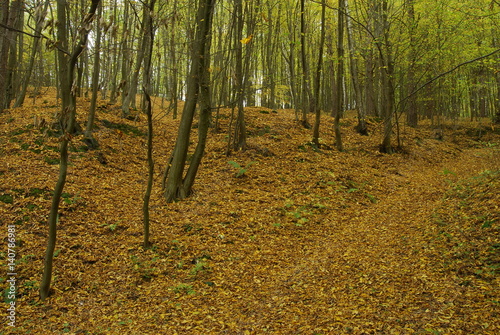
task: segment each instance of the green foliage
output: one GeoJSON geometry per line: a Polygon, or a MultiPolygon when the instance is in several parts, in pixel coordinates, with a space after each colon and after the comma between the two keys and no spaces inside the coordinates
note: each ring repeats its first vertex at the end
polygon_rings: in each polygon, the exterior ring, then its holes
{"type": "Polygon", "coordinates": [[[235,176],[237,178],[244,176],[246,172],[247,172],[249,167],[258,162],[254,161],[247,163],[244,167],[242,166],[238,163],[234,161],[229,161],[228,163],[236,169],[237,169],[235,176]]]}
{"type": "Polygon", "coordinates": [[[193,286],[188,284],[187,284],[182,283],[172,288],[173,291],[178,294],[184,294],[191,295],[195,294],[195,292],[193,286]]]}
{"type": "Polygon", "coordinates": [[[44,156],[44,161],[48,164],[52,165],[56,165],[60,164],[60,160],[59,158],[55,158],[46,156],[44,156]]]}
{"type": "Polygon", "coordinates": [[[7,204],[13,204],[13,197],[12,195],[7,193],[4,193],[0,195],[0,201],[7,204]]]}
{"type": "Polygon", "coordinates": [[[79,195],[79,193],[73,195],[69,193],[63,193],[62,192],[61,197],[64,203],[68,205],[72,205],[77,203],[82,199],[79,195]]]}

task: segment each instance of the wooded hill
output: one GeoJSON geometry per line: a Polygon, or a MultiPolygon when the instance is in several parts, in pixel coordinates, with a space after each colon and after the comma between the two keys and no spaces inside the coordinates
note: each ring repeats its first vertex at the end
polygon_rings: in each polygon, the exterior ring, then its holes
{"type": "Polygon", "coordinates": [[[498,329],[498,125],[500,121],[500,3],[495,0],[467,1],[393,0],[361,1],[195,0],[169,1],[67,0],[43,1],[5,0],[0,6],[0,102],[2,169],[1,201],[7,236],[5,290],[9,332],[140,333],[176,332],[283,333],[495,333],[498,329]]]}
{"type": "MultiPolygon", "coordinates": [[[[495,334],[499,332],[500,201],[500,130],[486,120],[474,124],[464,119],[444,124],[438,140],[433,127],[422,123],[417,129],[401,125],[401,141],[405,149],[391,155],[378,153],[382,122],[373,117],[367,121],[371,136],[363,136],[355,132],[356,118],[343,118],[341,128],[345,143],[344,153],[327,147],[334,136],[332,127],[326,127],[321,149],[312,144],[310,132],[294,120],[294,111],[247,108],[248,149],[226,156],[227,132],[209,132],[205,156],[192,195],[185,200],[167,204],[160,185],[180,121],[165,117],[160,98],[153,99],[155,172],[151,204],[151,248],[144,249],[142,207],[147,178],[145,119],[141,114],[136,121],[121,118],[121,107],[100,100],[95,132],[100,148],[88,151],[83,135],[74,136],[69,147],[69,169],[57,226],[58,236],[54,261],[54,279],[50,297],[40,302],[39,293],[47,233],[47,218],[58,171],[58,136],[45,126],[34,127],[33,115],[48,119],[59,108],[53,95],[36,97],[36,104],[6,111],[0,117],[1,166],[0,209],[3,226],[14,223],[17,230],[17,309],[16,328],[3,327],[3,334],[203,334],[300,334],[495,334]]],[[[77,107],[80,121],[87,117],[88,99],[80,99],[77,107]]],[[[221,130],[229,125],[231,110],[220,110],[221,130]]],[[[333,125],[332,117],[324,115],[325,125],[333,125]]],[[[7,255],[2,249],[2,269],[7,255]]]]}

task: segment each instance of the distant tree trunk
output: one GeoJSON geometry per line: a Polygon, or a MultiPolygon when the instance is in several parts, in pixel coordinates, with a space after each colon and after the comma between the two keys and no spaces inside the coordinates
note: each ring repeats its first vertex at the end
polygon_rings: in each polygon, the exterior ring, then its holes
{"type": "MultiPolygon", "coordinates": [[[[60,150],[60,157],[59,176],[52,198],[52,202],[48,221],[49,231],[45,256],[43,277],[40,286],[40,297],[42,301],[48,297],[51,283],[54,252],[55,248],[57,228],[59,204],[66,180],[68,163],[68,145],[71,138],[70,134],[73,130],[76,118],[76,91],[71,89],[74,82],[74,74],[78,58],[83,51],[87,43],[89,28],[96,12],[100,0],[93,0],[88,13],[83,20],[80,31],[80,39],[70,56],[69,63],[61,63],[60,67],[67,67],[67,82],[61,83],[65,88],[61,88],[61,92],[69,92],[70,96],[62,99],[68,104],[63,104],[61,118],[67,116],[67,125],[63,132],[61,139],[60,150]]],[[[58,0],[58,10],[65,10],[65,6],[64,0],[58,0]]],[[[66,24],[59,26],[59,28],[66,30],[66,24]]],[[[67,40],[65,41],[60,41],[63,45],[67,45],[67,40]]],[[[65,24],[65,21],[60,22],[65,24]]]]}
{"type": "MultiPolygon", "coordinates": [[[[110,55],[108,59],[111,60],[110,68],[111,74],[111,79],[109,84],[110,94],[110,104],[115,104],[117,99],[118,93],[118,88],[117,79],[118,75],[119,61],[117,48],[116,44],[118,44],[112,39],[117,39],[118,24],[117,22],[118,18],[117,13],[117,0],[113,0],[113,14],[111,18],[110,31],[110,36],[108,39],[108,46],[109,50],[112,50],[112,55],[110,55]]],[[[118,50],[120,50],[119,46],[118,50]]]]}
{"type": "MultiPolygon", "coordinates": [[[[21,41],[21,34],[17,31],[11,33],[7,71],[7,82],[5,107],[9,109],[11,101],[15,98],[15,94],[18,90],[19,86],[19,68],[22,61],[22,55],[18,54],[18,46],[21,41]]],[[[11,3],[11,8],[9,14],[9,21],[8,26],[18,30],[22,30],[22,25],[24,22],[23,17],[24,13],[22,0],[16,0],[11,3]]]]}
{"type": "Polygon", "coordinates": [[[319,46],[317,67],[316,69],[314,85],[314,91],[313,98],[311,102],[312,107],[315,114],[315,122],[313,128],[313,137],[312,142],[318,147],[320,146],[319,139],[320,132],[319,132],[321,116],[321,109],[319,103],[320,88],[323,60],[323,53],[325,41],[326,29],[326,5],[325,0],[322,1],[321,20],[321,29],[319,46]]]}
{"type": "MultiPolygon", "coordinates": [[[[9,29],[2,29],[2,34],[0,37],[0,113],[6,108],[7,104],[7,86],[6,88],[7,80],[7,68],[8,62],[7,62],[9,51],[10,44],[10,40],[12,33],[9,29]]],[[[1,6],[0,21],[3,25],[7,26],[9,22],[10,6],[10,0],[3,0],[1,6]]]]}
{"type": "Polygon", "coordinates": [[[236,85],[235,83],[236,97],[236,102],[237,114],[234,132],[234,150],[241,150],[246,148],[246,128],[244,116],[244,96],[245,96],[243,72],[243,44],[241,41],[243,38],[243,28],[244,24],[242,0],[235,0],[234,4],[234,13],[236,25],[236,29],[234,43],[235,52],[236,54],[235,59],[236,63],[235,68],[236,85]]]}
{"type": "Polygon", "coordinates": [[[137,53],[137,57],[134,69],[131,76],[130,82],[128,88],[128,93],[125,98],[122,105],[122,116],[125,117],[130,114],[130,108],[136,108],[136,99],[139,76],[144,57],[148,37],[147,26],[148,22],[149,10],[150,5],[143,3],[143,15],[141,27],[142,36],[139,45],[139,49],[137,53]]]}
{"type": "Polygon", "coordinates": [[[380,69],[382,96],[382,114],[384,127],[383,132],[383,138],[380,147],[380,151],[384,153],[392,153],[393,150],[391,142],[392,128],[392,119],[394,111],[395,101],[394,78],[394,65],[392,57],[392,49],[389,32],[388,9],[388,0],[377,0],[378,10],[376,32],[377,41],[376,42],[380,54],[380,69]]]}
{"type": "MultiPolygon", "coordinates": [[[[62,106],[66,107],[70,105],[71,90],[71,86],[73,83],[69,84],[69,72],[68,65],[69,55],[64,52],[57,52],[58,62],[59,91],[62,102],[62,106]]],[[[57,35],[58,47],[62,50],[68,50],[67,12],[67,0],[57,0],[57,19],[58,23],[57,28],[57,35]]]]}
{"type": "Polygon", "coordinates": [[[335,113],[334,125],[335,137],[335,144],[338,151],[344,151],[343,146],[340,128],[340,118],[343,113],[344,107],[344,102],[343,85],[342,85],[344,73],[344,47],[343,43],[344,35],[344,26],[345,4],[345,0],[338,0],[338,26],[337,55],[338,59],[337,68],[337,79],[336,94],[337,104],[336,102],[337,109],[335,113]]]}
{"type": "Polygon", "coordinates": [[[131,34],[130,32],[130,28],[132,24],[132,19],[133,15],[129,15],[130,7],[130,2],[125,0],[124,6],[123,23],[122,30],[121,45],[120,45],[122,54],[121,61],[121,81],[119,87],[121,90],[121,100],[122,106],[125,104],[128,94],[130,83],[129,85],[130,59],[130,50],[129,39],[131,34]]]}
{"type": "Polygon", "coordinates": [[[102,3],[100,3],[98,7],[98,12],[96,22],[96,36],[94,52],[94,64],[92,78],[92,93],[90,109],[88,114],[88,118],[86,128],[84,135],[85,138],[91,148],[96,148],[98,145],[97,141],[92,135],[92,131],[94,124],[96,110],[96,106],[99,86],[100,68],[101,37],[100,19],[102,15],[102,3]]]}
{"type": "MultiPolygon", "coordinates": [[[[40,38],[33,38],[33,43],[31,51],[28,65],[25,76],[22,81],[21,86],[21,90],[15,102],[14,107],[19,107],[23,105],[27,90],[33,71],[35,63],[36,57],[38,50],[39,52],[40,38]]],[[[41,2],[37,7],[35,14],[35,36],[39,36],[42,30],[48,7],[51,1],[46,1],[42,4],[41,2]]]]}
{"type": "Polygon", "coordinates": [[[300,28],[301,54],[302,76],[302,117],[301,121],[302,125],[306,128],[310,128],[307,116],[309,110],[308,106],[311,95],[309,81],[309,74],[308,59],[306,49],[306,42],[305,9],[305,0],[301,0],[300,3],[301,8],[300,9],[300,28]]]}
{"type": "Polygon", "coordinates": [[[408,58],[409,67],[407,73],[407,94],[412,96],[408,97],[407,108],[407,122],[410,127],[416,127],[418,124],[418,118],[417,109],[416,96],[411,93],[416,89],[415,78],[415,74],[416,54],[415,35],[416,25],[414,5],[414,0],[406,0],[406,4],[408,16],[408,22],[410,43],[409,48],[410,48],[408,58]]]}
{"type": "Polygon", "coordinates": [[[178,94],[179,96],[178,87],[178,76],[179,72],[177,64],[177,53],[176,42],[177,44],[176,36],[177,24],[176,26],[177,16],[177,1],[174,1],[173,6],[173,14],[171,28],[170,53],[170,57],[172,73],[171,80],[171,86],[170,107],[173,111],[172,117],[176,120],[178,113],[178,94]]]}
{"type": "Polygon", "coordinates": [[[211,29],[213,12],[215,0],[199,0],[199,2],[196,19],[196,31],[192,51],[190,72],[187,81],[187,95],[179,127],[178,134],[171,160],[165,172],[166,178],[164,195],[168,203],[178,199],[184,199],[190,194],[191,190],[184,182],[183,176],[189,143],[191,129],[200,90],[200,78],[202,78],[204,71],[209,71],[203,58],[208,57],[209,51],[211,29]]]}
{"type": "Polygon", "coordinates": [[[353,36],[352,25],[352,21],[351,17],[349,13],[349,9],[347,0],[346,0],[345,4],[346,20],[346,29],[348,40],[350,62],[351,76],[352,83],[354,91],[357,111],[358,119],[358,123],[356,126],[356,131],[360,134],[364,135],[368,135],[368,132],[366,120],[366,110],[364,105],[363,98],[361,92],[361,87],[359,82],[358,71],[358,63],[356,55],[357,49],[356,45],[356,41],[353,36]]]}
{"type": "MultiPolygon", "coordinates": [[[[144,26],[144,38],[143,43],[144,55],[143,64],[144,62],[143,71],[143,85],[147,94],[151,94],[152,90],[151,83],[152,56],[153,52],[155,27],[154,26],[154,7],[157,0],[150,0],[148,5],[146,5],[146,14],[144,18],[145,21],[144,26]]],[[[141,104],[142,111],[146,111],[147,96],[144,92],[141,104]]]]}

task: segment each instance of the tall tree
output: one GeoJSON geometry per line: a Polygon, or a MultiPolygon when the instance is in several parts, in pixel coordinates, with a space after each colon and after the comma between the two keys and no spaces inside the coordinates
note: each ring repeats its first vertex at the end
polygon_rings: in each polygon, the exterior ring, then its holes
{"type": "Polygon", "coordinates": [[[313,137],[312,142],[318,147],[320,146],[319,139],[319,132],[321,117],[321,109],[319,105],[320,87],[322,73],[323,57],[323,52],[325,43],[326,27],[326,0],[323,0],[321,4],[321,29],[318,56],[317,66],[314,81],[314,93],[311,100],[310,104],[313,111],[315,115],[315,122],[313,128],[313,137]]]}
{"type": "MultiPolygon", "coordinates": [[[[408,28],[409,40],[408,67],[406,82],[407,82],[407,90],[408,94],[412,94],[412,92],[416,89],[415,76],[415,67],[417,59],[416,40],[416,34],[417,22],[415,16],[414,0],[405,0],[407,2],[405,3],[408,17],[408,22],[407,24],[408,28]]],[[[416,127],[418,123],[418,113],[417,109],[416,96],[413,95],[408,98],[407,107],[407,121],[408,125],[412,127],[416,127]]]]}
{"type": "Polygon", "coordinates": [[[0,21],[2,25],[2,33],[0,37],[0,113],[6,108],[7,104],[6,83],[7,85],[7,69],[9,49],[10,45],[10,41],[12,33],[8,26],[9,22],[10,0],[2,0],[1,4],[0,21]]]}
{"type": "Polygon", "coordinates": [[[87,123],[84,135],[87,142],[91,148],[96,148],[98,145],[97,140],[92,136],[92,132],[94,124],[96,109],[98,91],[99,87],[100,69],[101,37],[100,21],[102,14],[102,3],[100,3],[98,7],[98,12],[96,22],[96,33],[94,53],[94,67],[92,77],[92,93],[90,109],[88,115],[87,123]]]}
{"type": "Polygon", "coordinates": [[[343,113],[344,105],[343,97],[344,98],[343,90],[344,62],[344,39],[345,5],[345,0],[338,0],[338,15],[337,50],[337,62],[336,97],[337,101],[336,105],[337,109],[335,112],[334,126],[335,136],[335,144],[338,151],[344,151],[343,146],[340,128],[340,119],[343,113]]]}
{"type": "MultiPolygon", "coordinates": [[[[200,79],[207,75],[209,68],[208,62],[206,61],[209,55],[211,34],[212,19],[215,4],[215,0],[199,0],[196,18],[196,31],[192,49],[190,73],[186,81],[187,87],[186,100],[181,118],[176,141],[173,153],[165,172],[164,193],[167,202],[185,198],[191,193],[192,184],[186,183],[183,176],[189,144],[191,128],[200,92],[200,79]]],[[[190,166],[190,170],[194,171],[195,167],[190,166]]],[[[204,134],[199,128],[199,134],[204,134]]],[[[189,178],[194,178],[191,173],[189,178]]]]}
{"type": "Polygon", "coordinates": [[[301,48],[300,51],[302,70],[302,99],[301,103],[302,111],[302,115],[301,122],[304,127],[310,128],[307,115],[309,111],[309,103],[311,96],[310,86],[308,57],[306,47],[306,15],[305,0],[300,0],[300,44],[301,48]]]}
{"type": "Polygon", "coordinates": [[[350,75],[354,92],[358,119],[358,123],[356,127],[357,132],[363,135],[368,135],[368,132],[366,120],[366,111],[362,95],[362,91],[358,73],[359,69],[357,56],[358,50],[356,42],[353,31],[352,18],[350,14],[348,2],[349,1],[345,0],[346,33],[347,33],[349,51],[350,75]]]}

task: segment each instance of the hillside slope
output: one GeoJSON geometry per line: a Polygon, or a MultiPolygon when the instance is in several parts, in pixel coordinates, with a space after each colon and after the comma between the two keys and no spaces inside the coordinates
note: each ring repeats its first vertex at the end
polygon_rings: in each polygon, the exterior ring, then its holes
{"type": "MultiPolygon", "coordinates": [[[[145,118],[134,121],[120,119],[120,110],[101,102],[95,135],[101,145],[98,150],[87,150],[79,137],[73,139],[70,168],[60,215],[52,294],[44,304],[37,299],[45,248],[50,197],[58,172],[57,136],[33,126],[33,114],[49,120],[57,105],[53,98],[45,97],[36,105],[8,111],[0,115],[0,180],[0,212],[3,227],[16,224],[17,296],[16,328],[3,327],[5,334],[358,334],[498,334],[500,306],[500,221],[498,205],[500,201],[500,133],[486,124],[455,124],[444,128],[444,140],[435,140],[433,127],[402,128],[403,150],[390,156],[377,152],[381,127],[374,119],[370,121],[370,137],[354,133],[355,119],[347,118],[341,124],[347,152],[340,153],[333,150],[332,118],[323,117],[322,136],[325,147],[318,149],[310,145],[311,133],[295,124],[293,112],[248,108],[249,149],[226,157],[227,132],[210,133],[207,149],[192,196],[184,201],[166,205],[161,193],[162,174],[174,142],[177,122],[164,114],[157,100],[155,115],[155,181],[151,206],[153,249],[142,250],[142,199],[146,182],[145,118]],[[253,162],[244,172],[227,162],[232,161],[244,167],[253,162]]],[[[227,129],[230,111],[221,111],[221,129],[227,129]]],[[[85,121],[86,101],[79,108],[79,121],[85,121]]],[[[1,275],[3,290],[8,288],[5,271],[1,275]]],[[[5,246],[0,262],[5,270],[5,246]]],[[[0,312],[4,321],[7,313],[5,307],[0,312]]]]}

